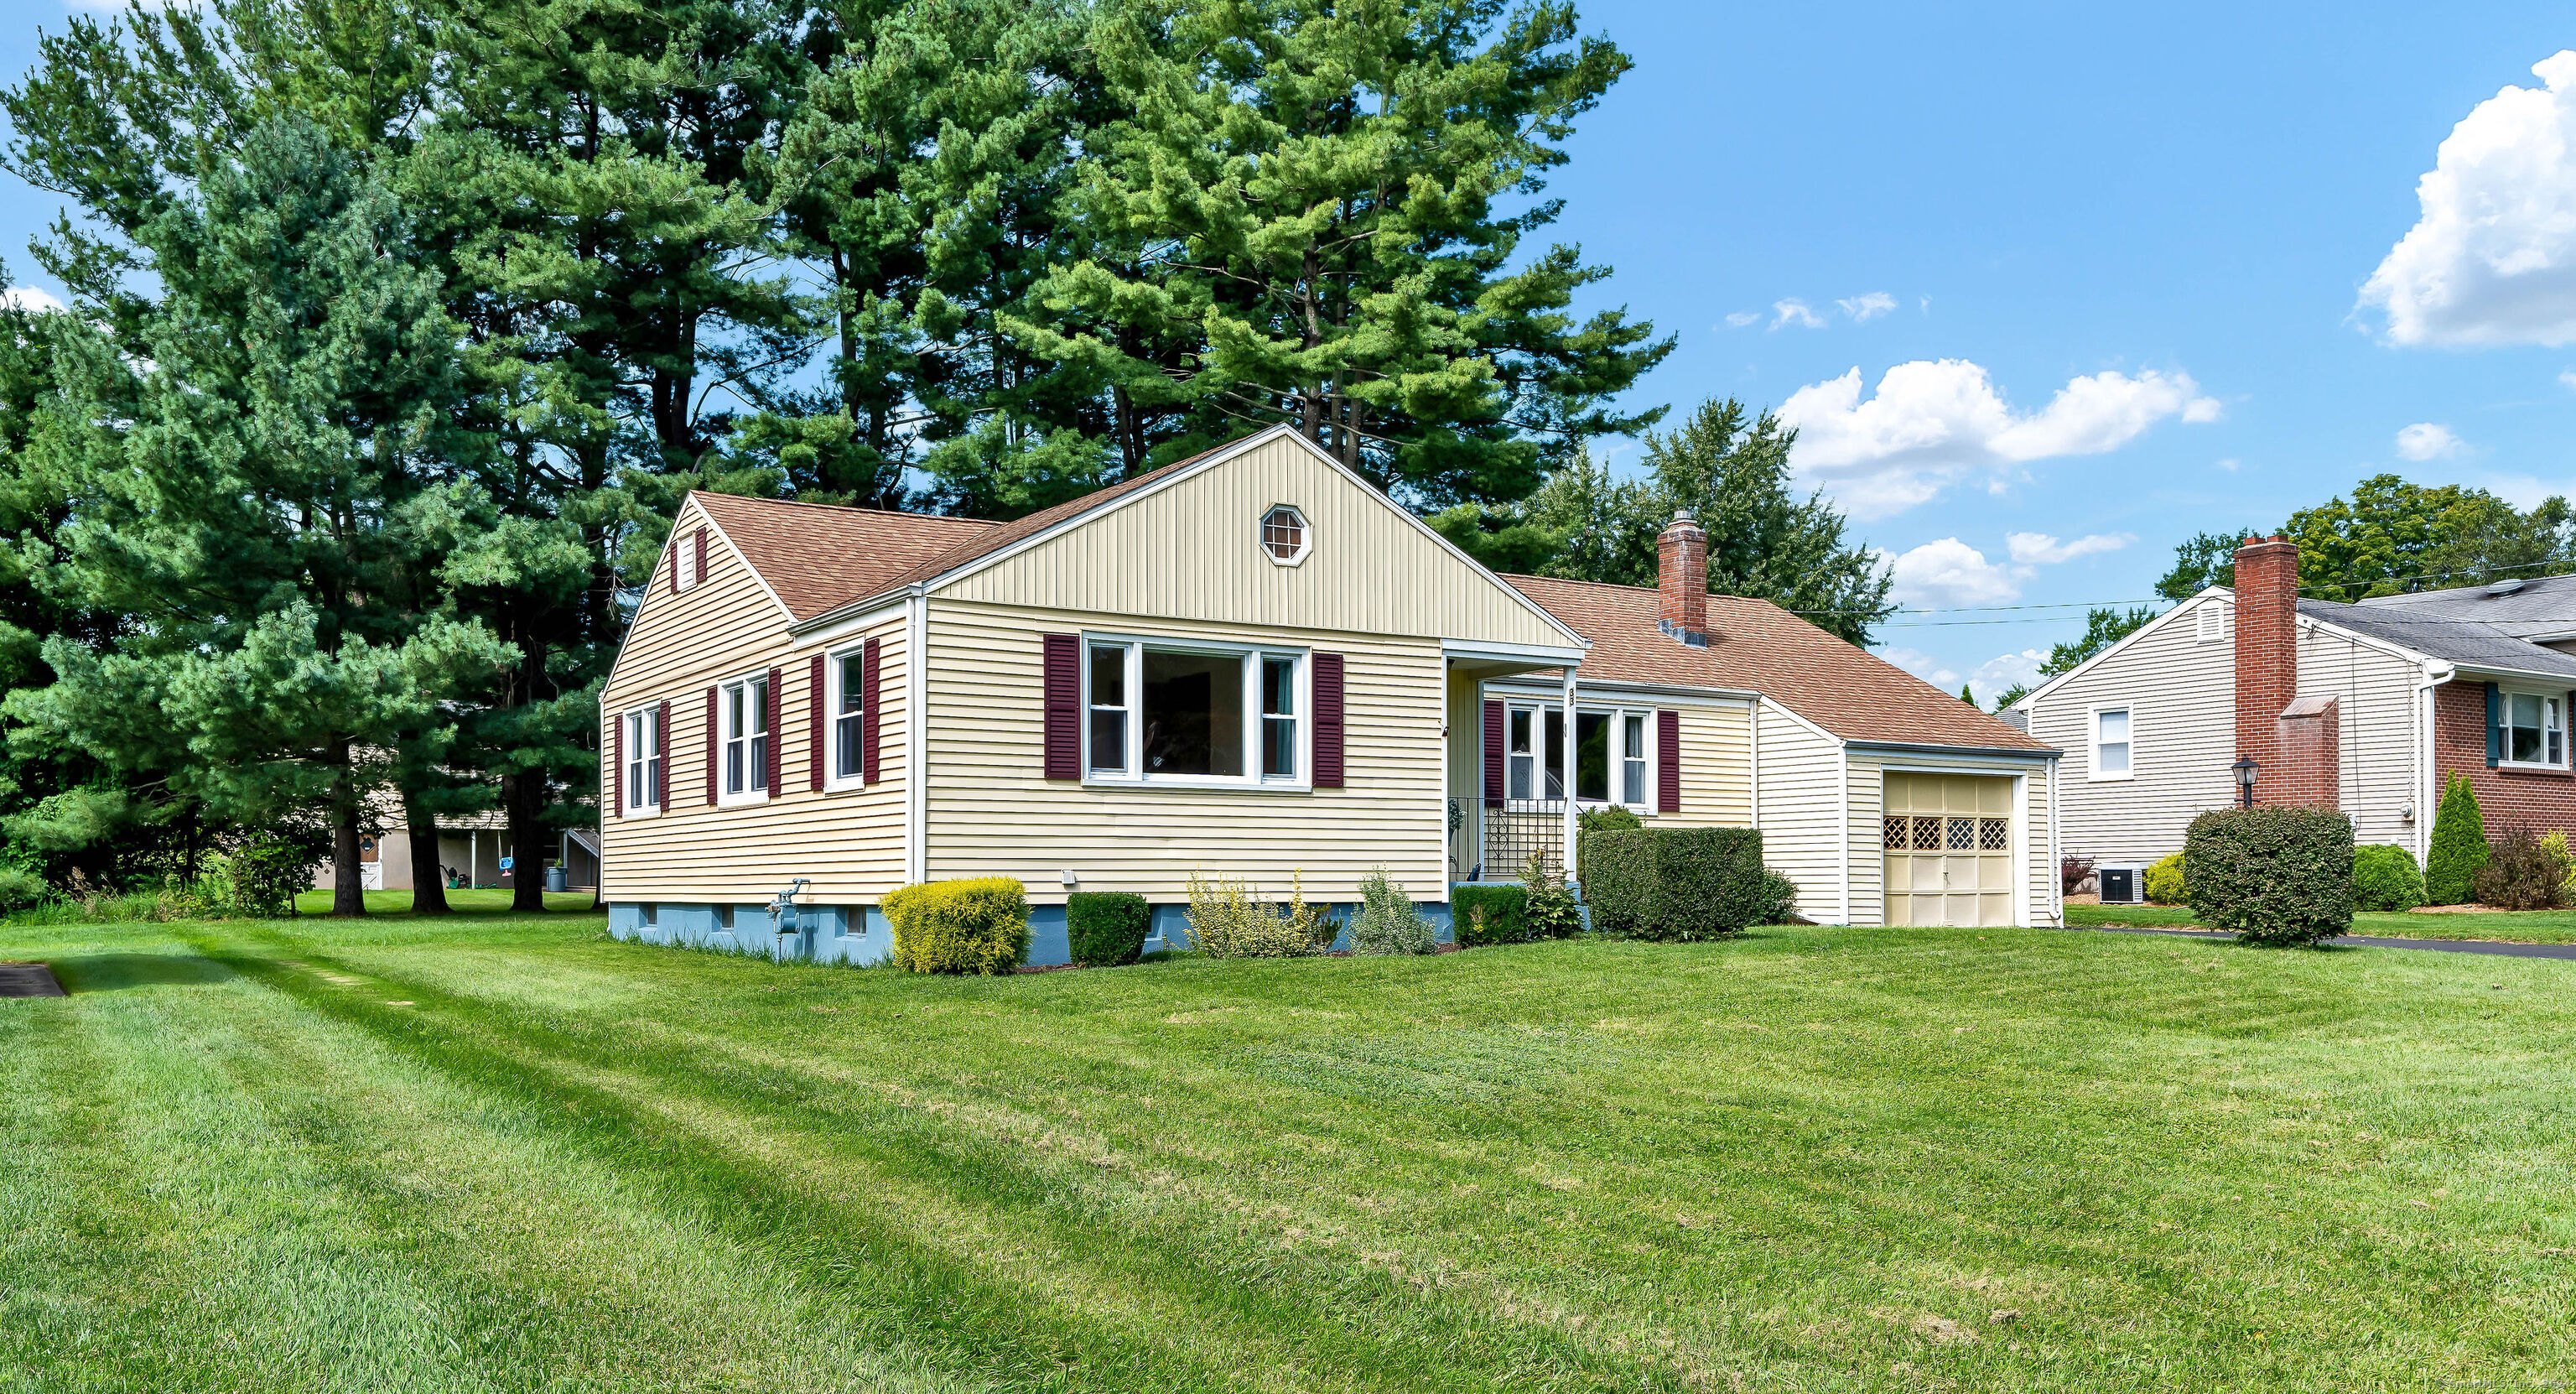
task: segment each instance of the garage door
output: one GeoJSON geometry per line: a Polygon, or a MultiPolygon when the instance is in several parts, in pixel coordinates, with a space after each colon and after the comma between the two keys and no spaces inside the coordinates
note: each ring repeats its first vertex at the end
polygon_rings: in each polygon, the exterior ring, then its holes
{"type": "Polygon", "coordinates": [[[1887,920],[1892,925],[2009,925],[2013,923],[2012,778],[1893,773],[1885,775],[1883,835],[1887,920]]]}

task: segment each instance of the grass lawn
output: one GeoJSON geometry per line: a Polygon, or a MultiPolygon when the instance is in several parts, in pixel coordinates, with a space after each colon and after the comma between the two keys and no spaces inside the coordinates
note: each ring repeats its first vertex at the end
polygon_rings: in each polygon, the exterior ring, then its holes
{"type": "MultiPolygon", "coordinates": [[[[2576,911],[2541,911],[2533,912],[2443,913],[2357,913],[2352,932],[2357,935],[2458,940],[2487,940],[2548,944],[2576,943],[2576,911]]],[[[2069,905],[2064,908],[2070,926],[2191,927],[2197,922],[2190,908],[2136,905],[2069,905]]]]}
{"type": "Polygon", "coordinates": [[[2555,1387],[2576,1359],[2576,964],[2373,950],[2281,954],[2204,941],[2008,930],[1771,930],[1722,946],[1562,943],[1412,959],[1204,963],[959,981],[759,962],[606,941],[594,916],[0,929],[0,956],[51,960],[73,996],[0,1003],[0,1390],[1040,1389],[2313,1390],[2555,1387]]]}

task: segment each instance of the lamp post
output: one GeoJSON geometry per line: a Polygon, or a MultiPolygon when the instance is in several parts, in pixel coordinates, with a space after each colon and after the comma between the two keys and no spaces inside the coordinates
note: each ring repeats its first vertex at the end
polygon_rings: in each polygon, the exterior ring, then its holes
{"type": "Polygon", "coordinates": [[[2253,805],[2253,794],[2258,767],[2256,761],[2249,756],[2240,756],[2232,766],[2240,797],[2240,807],[2250,809],[2253,805]]]}

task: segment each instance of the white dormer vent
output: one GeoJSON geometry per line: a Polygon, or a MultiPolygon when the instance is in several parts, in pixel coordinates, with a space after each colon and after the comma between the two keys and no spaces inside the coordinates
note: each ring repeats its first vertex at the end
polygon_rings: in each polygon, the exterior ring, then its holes
{"type": "Polygon", "coordinates": [[[2205,643],[2223,641],[2227,636],[2227,607],[2224,602],[2210,601],[2201,605],[2196,612],[2197,640],[2205,643]]]}

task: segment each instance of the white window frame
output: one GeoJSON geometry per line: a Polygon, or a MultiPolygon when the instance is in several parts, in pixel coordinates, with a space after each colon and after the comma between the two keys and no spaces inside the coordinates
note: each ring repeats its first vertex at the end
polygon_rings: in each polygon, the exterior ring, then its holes
{"type": "MultiPolygon", "coordinates": [[[[1612,767],[1607,774],[1614,797],[1607,799],[1576,798],[1578,808],[1624,807],[1644,817],[1656,813],[1658,804],[1658,728],[1655,708],[1596,704],[1577,700],[1576,715],[1604,715],[1610,719],[1608,758],[1612,767]],[[1624,766],[1632,761],[1623,753],[1627,723],[1633,719],[1642,723],[1641,755],[1633,761],[1641,767],[1640,799],[1632,802],[1614,795],[1624,792],[1624,766]]],[[[1505,700],[1506,803],[1533,805],[1558,802],[1545,792],[1546,750],[1545,715],[1562,710],[1562,702],[1509,696],[1505,700]],[[1512,749],[1515,715],[1528,715],[1532,749],[1525,753],[1512,749]],[[1531,795],[1511,795],[1515,762],[1526,761],[1531,795]]]]}
{"type": "Polygon", "coordinates": [[[2139,747],[2139,719],[2134,703],[2087,707],[2087,782],[2131,781],[2135,776],[2139,747]],[[2126,769],[2106,773],[2102,767],[2101,717],[2111,712],[2123,715],[2127,723],[2127,737],[2124,743],[2127,747],[2126,769]]]}
{"type": "Polygon", "coordinates": [[[1276,566],[1297,567],[1313,552],[1314,530],[1311,521],[1299,506],[1282,502],[1265,507],[1256,520],[1256,543],[1262,555],[1276,566]],[[1284,510],[1297,520],[1300,541],[1295,551],[1290,557],[1281,557],[1270,550],[1266,533],[1271,516],[1284,510]]]}
{"type": "Polygon", "coordinates": [[[2567,691],[2498,685],[2501,731],[2498,739],[2498,768],[2563,771],[2568,769],[2567,691]],[[2518,760],[2512,757],[2513,704],[2518,697],[2538,700],[2542,705],[2542,761],[2518,760]],[[2549,739],[2553,734],[2557,737],[2559,749],[2556,760],[2547,759],[2549,739]],[[2549,720],[2554,714],[2557,728],[2552,730],[2549,720]]]}
{"type": "Polygon", "coordinates": [[[1085,632],[1080,635],[1080,735],[1083,784],[1094,787],[1223,789],[1297,793],[1312,790],[1313,712],[1311,651],[1303,646],[1192,639],[1117,633],[1085,632]],[[1237,657],[1244,663],[1242,727],[1246,774],[1239,776],[1146,773],[1142,769],[1143,661],[1146,650],[1237,657]],[[1263,723],[1260,662],[1265,657],[1292,659],[1296,666],[1294,686],[1297,773],[1293,776],[1261,775],[1263,723]],[[1092,660],[1095,647],[1125,647],[1123,769],[1094,769],[1092,753],[1092,660]]]}
{"type": "MultiPolygon", "coordinates": [[[[767,669],[742,674],[718,684],[718,806],[731,806],[766,803],[776,791],[763,787],[751,787],[750,780],[756,768],[749,763],[751,731],[733,729],[734,694],[738,689],[747,695],[755,684],[765,688],[768,681],[767,669]],[[737,745],[742,747],[746,762],[744,788],[738,791],[732,787],[733,754],[737,745]]],[[[774,743],[778,737],[775,731],[758,732],[774,743]]],[[[746,727],[753,705],[745,701],[746,727]]],[[[756,707],[766,721],[766,701],[756,707]]],[[[765,780],[766,768],[757,768],[757,773],[765,780]]]]}
{"type": "Polygon", "coordinates": [[[659,703],[625,710],[619,718],[623,726],[625,801],[623,817],[655,817],[662,811],[659,800],[661,766],[667,758],[668,731],[661,730],[659,703]],[[652,736],[648,752],[645,732],[652,736]]]}
{"type": "Polygon", "coordinates": [[[825,655],[826,695],[825,788],[827,792],[865,788],[864,748],[867,714],[864,708],[864,690],[859,695],[862,704],[851,712],[842,711],[846,693],[843,669],[845,659],[864,665],[865,640],[827,651],[825,655]],[[856,716],[857,722],[851,733],[852,773],[842,774],[843,718],[856,716]]]}

